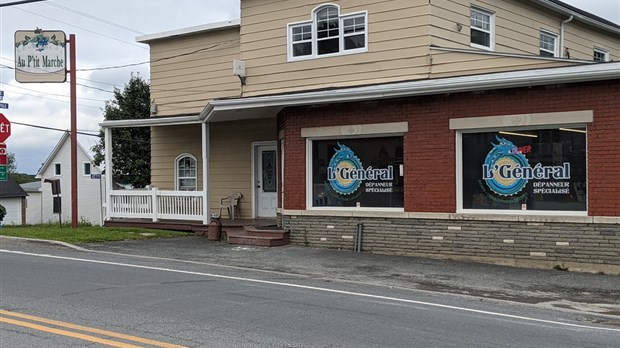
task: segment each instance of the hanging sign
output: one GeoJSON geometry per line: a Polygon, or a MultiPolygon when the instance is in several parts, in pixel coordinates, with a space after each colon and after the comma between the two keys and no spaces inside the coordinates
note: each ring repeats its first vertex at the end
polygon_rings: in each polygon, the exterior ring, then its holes
{"type": "Polygon", "coordinates": [[[45,31],[38,29],[33,31],[16,31],[15,36],[15,77],[18,82],[66,82],[67,63],[66,54],[66,36],[64,32],[60,31],[45,31]]]}

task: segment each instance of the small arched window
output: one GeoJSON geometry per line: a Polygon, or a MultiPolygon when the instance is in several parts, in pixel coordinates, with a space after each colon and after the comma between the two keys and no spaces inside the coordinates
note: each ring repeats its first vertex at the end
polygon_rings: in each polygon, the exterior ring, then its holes
{"type": "Polygon", "coordinates": [[[176,190],[183,191],[197,191],[197,162],[195,157],[191,155],[187,154],[183,154],[177,158],[176,163],[176,190]]]}

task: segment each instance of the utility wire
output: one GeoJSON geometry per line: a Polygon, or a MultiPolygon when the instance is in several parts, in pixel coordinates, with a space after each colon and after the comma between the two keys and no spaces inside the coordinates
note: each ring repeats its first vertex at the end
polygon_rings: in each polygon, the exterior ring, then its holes
{"type": "Polygon", "coordinates": [[[115,92],[106,90],[100,88],[83,84],[79,83],[76,83],[76,85],[83,87],[100,91],[113,94],[115,92]]]}
{"type": "MultiPolygon", "coordinates": [[[[236,41],[237,40],[228,40],[223,42],[189,52],[167,57],[163,57],[158,59],[136,63],[133,63],[122,65],[103,67],[93,68],[77,69],[77,71],[97,71],[113,69],[129,67],[141,65],[151,63],[155,63],[168,60],[191,55],[202,52],[209,51],[217,47],[236,41]]],[[[6,65],[2,65],[5,67],[11,69],[15,68],[6,65]]],[[[10,61],[14,61],[7,58],[2,58],[10,61]]]]}
{"type": "Polygon", "coordinates": [[[16,1],[9,3],[1,3],[0,6],[1,7],[18,5],[22,4],[26,4],[35,2],[46,1],[44,0],[24,0],[20,1],[16,1]]]}
{"type": "MultiPolygon", "coordinates": [[[[43,99],[62,103],[70,103],[70,101],[54,99],[38,95],[34,95],[25,93],[15,92],[11,92],[18,94],[31,97],[43,99]]],[[[100,110],[103,108],[100,106],[95,106],[78,103],[77,105],[82,107],[86,107],[100,110]]]]}
{"type": "Polygon", "coordinates": [[[146,61],[138,63],[133,63],[122,65],[113,66],[96,68],[77,69],[77,71],[98,71],[114,69],[129,67],[147,64],[149,63],[149,61],[146,61]]]}
{"type": "Polygon", "coordinates": [[[98,21],[108,25],[120,28],[141,35],[145,35],[145,33],[110,21],[101,18],[90,14],[73,9],[72,8],[57,4],[52,2],[48,2],[47,5],[59,8],[60,9],[80,15],[90,19],[98,21]]]}
{"type": "MultiPolygon", "coordinates": [[[[11,121],[11,124],[16,124],[18,125],[48,130],[64,132],[69,132],[70,134],[70,130],[45,126],[36,125],[24,123],[19,122],[11,121]]],[[[118,139],[116,140],[132,141],[138,143],[146,143],[150,144],[150,141],[146,141],[137,139],[125,138],[120,138],[118,137],[114,139],[118,139]]],[[[75,133],[87,136],[100,137],[100,135],[86,132],[78,131],[75,133]]]]}
{"type": "MultiPolygon", "coordinates": [[[[75,84],[83,87],[100,91],[112,94],[115,92],[111,91],[100,88],[79,83],[75,84]]],[[[83,78],[76,78],[80,80],[92,81],[91,82],[108,84],[114,86],[116,89],[116,85],[109,83],[101,82],[87,79],[83,78]]],[[[8,69],[11,70],[15,70],[15,68],[13,67],[2,64],[0,64],[0,68],[8,69]]],[[[5,82],[1,82],[4,84],[11,85],[11,84],[5,82]]],[[[15,87],[19,88],[26,89],[26,88],[14,86],[15,87]]],[[[88,98],[81,98],[84,99],[90,99],[88,98]]],[[[7,58],[2,58],[5,59],[7,58]]]]}
{"type": "Polygon", "coordinates": [[[96,71],[112,69],[128,67],[146,64],[151,63],[155,63],[168,60],[186,56],[210,50],[217,47],[236,41],[237,40],[228,40],[223,42],[206,47],[189,52],[167,57],[163,57],[158,59],[136,63],[122,65],[103,67],[95,68],[77,69],[77,71],[96,71]]]}
{"type": "Polygon", "coordinates": [[[84,28],[68,23],[59,20],[30,11],[22,9],[23,8],[15,8],[21,11],[25,12],[38,16],[57,22],[76,28],[95,34],[104,37],[127,44],[143,49],[148,50],[148,48],[143,46],[138,45],[128,41],[123,40],[110,36],[106,35],[84,28]]]}
{"type": "MultiPolygon", "coordinates": [[[[11,121],[11,124],[15,124],[30,127],[42,129],[47,130],[59,131],[64,132],[71,132],[67,129],[63,129],[51,127],[37,125],[24,123],[19,122],[11,121]]],[[[75,133],[88,136],[92,136],[99,137],[99,135],[85,132],[78,131],[75,133]]]]}
{"type": "MultiPolygon", "coordinates": [[[[9,86],[20,89],[37,93],[44,93],[39,91],[19,86],[8,83],[4,83],[2,84],[9,86]]],[[[99,99],[83,97],[81,97],[77,99],[85,100],[98,101],[102,101],[104,102],[108,100],[103,99],[99,99]]],[[[68,98],[70,97],[67,95],[51,93],[44,92],[45,95],[56,96],[68,98]]]]}

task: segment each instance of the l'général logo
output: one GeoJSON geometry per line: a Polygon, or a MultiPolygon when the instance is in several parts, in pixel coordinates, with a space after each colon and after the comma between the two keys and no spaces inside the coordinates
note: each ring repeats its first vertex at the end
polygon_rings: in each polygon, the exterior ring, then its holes
{"type": "Polygon", "coordinates": [[[528,160],[511,141],[496,136],[497,144],[492,143],[493,147],[486,157],[483,166],[483,171],[482,176],[488,187],[497,194],[504,196],[508,196],[513,195],[521,191],[526,185],[530,179],[544,180],[553,179],[570,179],[570,163],[566,162],[561,166],[543,166],[539,163],[531,167],[528,160]]]}
{"type": "Polygon", "coordinates": [[[393,165],[386,168],[375,169],[371,166],[366,169],[364,169],[361,161],[349,147],[338,142],[339,149],[335,149],[336,151],[329,163],[327,170],[327,178],[332,188],[338,193],[344,195],[350,195],[356,191],[364,180],[393,180],[393,165]]]}

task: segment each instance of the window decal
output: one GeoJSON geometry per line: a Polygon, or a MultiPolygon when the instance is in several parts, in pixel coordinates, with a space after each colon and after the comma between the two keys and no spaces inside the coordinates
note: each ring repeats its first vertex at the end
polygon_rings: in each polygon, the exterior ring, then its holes
{"type": "Polygon", "coordinates": [[[312,188],[313,206],[352,207],[372,207],[403,208],[403,137],[381,137],[374,138],[339,139],[329,140],[313,140],[312,145],[313,158],[312,173],[312,188]]]}
{"type": "Polygon", "coordinates": [[[552,210],[557,211],[586,211],[587,196],[586,137],[586,129],[567,129],[561,128],[510,132],[462,133],[462,209],[552,210]]]}

